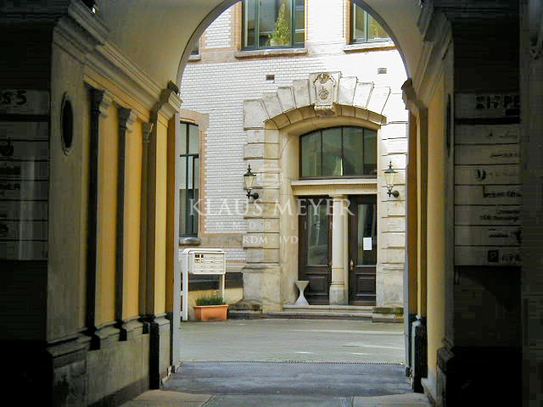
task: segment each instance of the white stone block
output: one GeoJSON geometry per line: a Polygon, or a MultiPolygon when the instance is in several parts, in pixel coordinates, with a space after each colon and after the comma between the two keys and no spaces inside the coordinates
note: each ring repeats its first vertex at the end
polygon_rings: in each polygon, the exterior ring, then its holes
{"type": "Polygon", "coordinates": [[[376,86],[373,90],[370,98],[368,102],[367,109],[378,114],[382,114],[383,111],[389,97],[391,90],[389,86],[376,86]]]}
{"type": "Polygon", "coordinates": [[[357,77],[341,77],[339,87],[339,92],[338,103],[345,105],[352,105],[353,103],[357,81],[357,77]]]}
{"type": "Polygon", "coordinates": [[[243,106],[244,128],[247,129],[258,129],[264,127],[264,122],[269,119],[269,117],[260,99],[256,100],[245,100],[243,106]]]}
{"type": "Polygon", "coordinates": [[[247,133],[247,142],[250,143],[263,143],[265,140],[265,131],[263,130],[248,130],[247,133]]]}
{"type": "Polygon", "coordinates": [[[386,205],[385,217],[386,216],[405,216],[406,212],[405,201],[387,201],[385,205],[386,205]]]}
{"type": "Polygon", "coordinates": [[[263,102],[269,117],[273,118],[283,113],[283,110],[278,96],[276,92],[264,92],[262,101],[263,102]]]}
{"type": "Polygon", "coordinates": [[[277,93],[282,106],[284,112],[289,111],[296,108],[294,98],[293,88],[289,86],[290,87],[279,87],[277,93]]]}
{"type": "Polygon", "coordinates": [[[368,101],[372,92],[374,85],[372,82],[359,82],[356,87],[353,105],[366,109],[368,105],[368,101]]]}
{"type": "Polygon", "coordinates": [[[405,233],[384,233],[381,235],[384,244],[385,245],[381,247],[388,248],[405,248],[405,233]]]}
{"type": "Polygon", "coordinates": [[[390,217],[383,220],[383,232],[405,232],[405,218],[403,217],[390,217]]]}
{"type": "Polygon", "coordinates": [[[309,86],[309,81],[306,79],[299,80],[294,80],[293,83],[294,94],[296,107],[299,108],[310,105],[309,86]]]}
{"type": "Polygon", "coordinates": [[[404,139],[391,139],[387,140],[382,144],[380,152],[381,155],[394,154],[403,154],[407,153],[408,147],[408,143],[407,139],[403,138],[404,139]]]}
{"type": "Polygon", "coordinates": [[[386,139],[403,138],[408,138],[408,122],[404,123],[390,123],[385,125],[381,127],[380,134],[381,139],[386,140],[386,139]]]}
{"type": "Polygon", "coordinates": [[[393,155],[381,155],[380,160],[380,170],[383,171],[389,167],[389,163],[392,163],[393,168],[396,170],[402,169],[406,169],[407,161],[407,156],[404,154],[395,154],[393,155]]]}
{"type": "Polygon", "coordinates": [[[245,159],[254,158],[264,158],[265,143],[261,143],[259,144],[248,144],[244,146],[244,157],[245,159]]]}

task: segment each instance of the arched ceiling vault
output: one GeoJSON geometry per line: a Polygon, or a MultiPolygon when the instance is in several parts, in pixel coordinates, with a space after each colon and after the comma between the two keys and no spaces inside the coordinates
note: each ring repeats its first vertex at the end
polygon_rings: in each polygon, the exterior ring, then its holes
{"type": "MultiPolygon", "coordinates": [[[[118,0],[112,1],[98,0],[100,14],[109,30],[109,40],[124,52],[126,56],[140,67],[158,84],[165,87],[168,81],[179,82],[186,61],[190,52],[192,42],[200,36],[208,25],[227,8],[234,4],[238,0],[118,0]]],[[[398,46],[403,58],[408,76],[414,76],[422,51],[422,39],[417,26],[420,10],[419,2],[415,0],[354,0],[370,11],[374,16],[389,32],[398,46]]]]}

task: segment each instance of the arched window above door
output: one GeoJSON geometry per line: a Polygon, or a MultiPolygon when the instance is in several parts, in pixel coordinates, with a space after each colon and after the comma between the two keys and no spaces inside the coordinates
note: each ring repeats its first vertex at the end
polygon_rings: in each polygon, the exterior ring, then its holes
{"type": "Polygon", "coordinates": [[[360,127],[349,127],[345,126],[322,129],[300,136],[300,178],[327,178],[350,177],[377,177],[377,131],[360,127]]]}

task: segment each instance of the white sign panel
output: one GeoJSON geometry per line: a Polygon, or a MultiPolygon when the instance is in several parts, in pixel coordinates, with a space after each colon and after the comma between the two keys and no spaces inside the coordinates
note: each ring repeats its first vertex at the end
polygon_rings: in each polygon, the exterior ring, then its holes
{"type": "Polygon", "coordinates": [[[513,93],[494,94],[482,93],[475,93],[471,94],[458,94],[456,97],[455,109],[456,107],[456,118],[491,118],[518,117],[520,114],[520,98],[519,94],[513,93]]]}
{"type": "Polygon", "coordinates": [[[516,185],[520,184],[519,165],[483,165],[461,166],[457,165],[455,169],[455,185],[486,185],[491,184],[512,185],[516,185]]]}
{"type": "Polygon", "coordinates": [[[457,206],[455,208],[455,221],[456,225],[520,225],[521,221],[521,206],[481,206],[467,205],[457,206]]]}
{"type": "MultiPolygon", "coordinates": [[[[48,124],[44,122],[20,122],[0,121],[0,259],[21,260],[43,260],[47,258],[48,218],[47,206],[49,183],[49,143],[48,124]]],[[[14,92],[10,100],[5,93],[0,105],[0,114],[44,114],[48,112],[48,95],[46,104],[40,104],[40,98],[31,92],[14,92]],[[27,96],[26,103],[22,101],[27,96]]]]}
{"type": "Polygon", "coordinates": [[[520,230],[520,226],[455,226],[455,244],[458,246],[520,246],[521,241],[520,230]]]}
{"type": "Polygon", "coordinates": [[[37,115],[45,115],[49,113],[49,94],[47,91],[20,89],[0,89],[0,114],[14,114],[37,115]]]}
{"type": "Polygon", "coordinates": [[[522,194],[520,185],[506,186],[496,185],[474,186],[462,186],[455,186],[455,204],[470,205],[494,205],[499,204],[516,205],[520,205],[522,194]]]}
{"type": "Polygon", "coordinates": [[[496,144],[515,144],[519,142],[520,138],[520,127],[517,123],[510,125],[460,125],[456,126],[455,137],[455,144],[457,145],[470,144],[468,145],[479,144],[493,145],[496,144]]]}
{"type": "Polygon", "coordinates": [[[478,247],[456,246],[455,251],[455,264],[458,266],[521,266],[521,255],[520,248],[512,247],[478,247]]]}
{"type": "Polygon", "coordinates": [[[509,145],[488,145],[476,147],[464,145],[456,146],[455,151],[455,164],[465,165],[474,164],[472,165],[491,164],[515,164],[519,163],[520,156],[519,147],[516,143],[509,145]]]}
{"type": "Polygon", "coordinates": [[[520,99],[518,94],[457,94],[455,106],[455,240],[455,265],[460,266],[517,266],[521,264],[520,250],[521,240],[521,206],[522,200],[520,166],[520,127],[518,123],[520,112],[520,99]]]}
{"type": "Polygon", "coordinates": [[[372,239],[371,237],[363,237],[363,250],[366,251],[371,251],[373,250],[372,239]]]}

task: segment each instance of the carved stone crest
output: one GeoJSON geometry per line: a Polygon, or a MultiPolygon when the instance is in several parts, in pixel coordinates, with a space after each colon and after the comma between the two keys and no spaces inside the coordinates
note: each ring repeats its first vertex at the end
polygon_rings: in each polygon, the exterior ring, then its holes
{"type": "Polygon", "coordinates": [[[331,74],[327,73],[319,73],[313,81],[316,98],[314,108],[318,116],[319,115],[331,115],[335,114],[334,106],[337,82],[331,74]]]}

